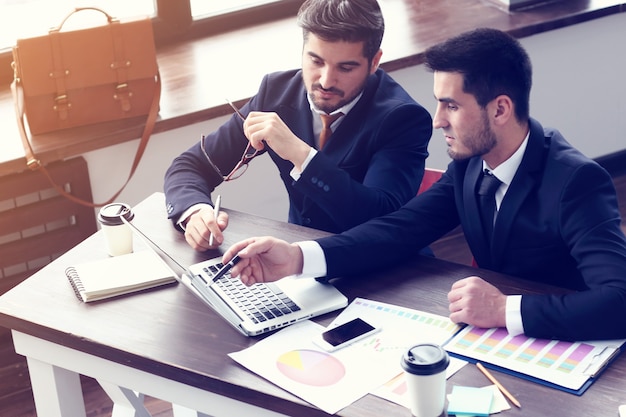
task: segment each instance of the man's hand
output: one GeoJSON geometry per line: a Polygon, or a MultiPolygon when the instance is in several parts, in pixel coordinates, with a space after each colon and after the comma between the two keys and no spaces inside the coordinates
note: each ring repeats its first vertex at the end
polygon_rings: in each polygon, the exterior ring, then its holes
{"type": "Polygon", "coordinates": [[[276,113],[270,112],[258,112],[254,111],[249,113],[244,123],[244,133],[255,149],[262,150],[265,146],[263,142],[267,143],[280,157],[293,163],[296,168],[301,171],[301,166],[309,154],[310,146],[295,135],[276,113]]]}
{"type": "Polygon", "coordinates": [[[506,295],[502,294],[497,288],[476,276],[472,276],[460,280],[454,283],[448,295],[450,318],[454,323],[465,323],[485,328],[500,327],[506,327],[506,295]]]}
{"type": "Polygon", "coordinates": [[[273,237],[253,237],[237,243],[230,247],[224,254],[222,260],[224,264],[228,263],[237,253],[241,259],[230,271],[232,277],[239,276],[244,285],[251,285],[257,283],[274,281],[287,276],[301,273],[303,266],[303,255],[299,246],[273,237]]]}
{"type": "Polygon", "coordinates": [[[222,231],[226,229],[228,225],[228,214],[220,209],[217,220],[214,216],[214,208],[207,205],[207,206],[193,213],[188,219],[185,226],[185,238],[188,244],[194,249],[198,251],[203,251],[217,248],[223,241],[223,236],[222,231]],[[214,236],[213,246],[209,245],[209,240],[212,233],[214,236]]]}

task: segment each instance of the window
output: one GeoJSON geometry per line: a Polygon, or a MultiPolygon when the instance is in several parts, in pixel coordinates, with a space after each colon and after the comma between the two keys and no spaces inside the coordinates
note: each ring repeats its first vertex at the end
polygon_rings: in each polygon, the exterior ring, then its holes
{"type": "MultiPolygon", "coordinates": [[[[135,0],[131,1],[121,0],[100,0],[94,1],[72,0],[56,0],[52,2],[48,0],[0,0],[0,45],[2,49],[9,48],[15,44],[16,39],[21,38],[43,35],[52,27],[57,27],[65,16],[69,14],[75,7],[99,7],[111,15],[122,19],[130,16],[139,15],[154,16],[154,7],[153,0],[135,0]]],[[[80,17],[71,17],[64,26],[70,28],[78,22],[98,24],[98,22],[104,22],[104,18],[100,14],[83,12],[80,17]]]]}
{"type": "Polygon", "coordinates": [[[204,17],[213,16],[258,6],[278,2],[275,0],[236,0],[224,1],[190,0],[191,12],[192,16],[196,19],[204,17]]]}
{"type": "MultiPolygon", "coordinates": [[[[152,16],[157,47],[162,44],[216,34],[255,24],[271,21],[295,15],[303,0],[54,0],[0,0],[0,85],[5,85],[12,80],[13,75],[10,64],[12,60],[11,47],[17,39],[45,34],[49,28],[58,26],[62,20],[73,8],[93,6],[101,8],[111,15],[122,19],[134,16],[152,16]]],[[[96,12],[88,19],[102,19],[96,12]]],[[[68,27],[75,24],[71,18],[67,23],[68,27]]],[[[81,16],[81,23],[87,21],[81,16]]]]}

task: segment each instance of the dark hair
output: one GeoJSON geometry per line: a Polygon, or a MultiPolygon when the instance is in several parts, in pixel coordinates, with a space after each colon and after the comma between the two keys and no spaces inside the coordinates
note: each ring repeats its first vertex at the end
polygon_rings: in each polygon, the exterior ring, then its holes
{"type": "Polygon", "coordinates": [[[529,100],[532,81],[532,68],[530,60],[525,50],[517,40],[504,32],[493,29],[482,28],[464,33],[432,47],[425,52],[425,66],[432,71],[451,72],[457,72],[463,75],[464,79],[463,87],[465,92],[474,96],[480,106],[484,108],[487,104],[499,95],[507,95],[514,102],[516,119],[520,122],[526,122],[529,117],[529,100]]]}
{"type": "Polygon", "coordinates": [[[303,30],[304,40],[311,32],[323,40],[333,42],[337,41],[358,42],[364,42],[364,48],[363,53],[370,63],[380,48],[384,31],[384,21],[380,7],[376,0],[307,0],[302,5],[298,13],[298,24],[303,30]]]}

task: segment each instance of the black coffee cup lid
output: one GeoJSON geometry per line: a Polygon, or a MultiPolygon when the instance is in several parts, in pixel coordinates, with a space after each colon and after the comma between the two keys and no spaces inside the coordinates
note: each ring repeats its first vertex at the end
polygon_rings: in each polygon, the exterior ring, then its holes
{"type": "Polygon", "coordinates": [[[419,375],[427,375],[436,374],[447,369],[449,362],[449,357],[446,351],[438,345],[426,343],[414,346],[407,350],[402,357],[401,364],[402,368],[409,373],[419,375]]]}
{"type": "Polygon", "coordinates": [[[118,225],[123,224],[122,217],[128,221],[133,219],[134,215],[129,205],[124,203],[112,203],[102,207],[99,212],[98,218],[101,224],[106,225],[118,225]]]}

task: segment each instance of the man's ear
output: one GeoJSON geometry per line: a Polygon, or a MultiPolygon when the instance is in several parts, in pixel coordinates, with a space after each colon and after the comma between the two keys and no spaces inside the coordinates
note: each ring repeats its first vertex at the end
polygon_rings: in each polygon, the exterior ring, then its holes
{"type": "Polygon", "coordinates": [[[511,118],[515,118],[514,109],[514,105],[510,97],[506,95],[500,95],[493,100],[490,104],[490,113],[492,117],[493,122],[497,125],[501,126],[507,123],[511,118]]]}
{"type": "Polygon", "coordinates": [[[379,49],[372,59],[370,71],[370,75],[372,74],[378,69],[382,55],[382,49],[379,49]]]}

